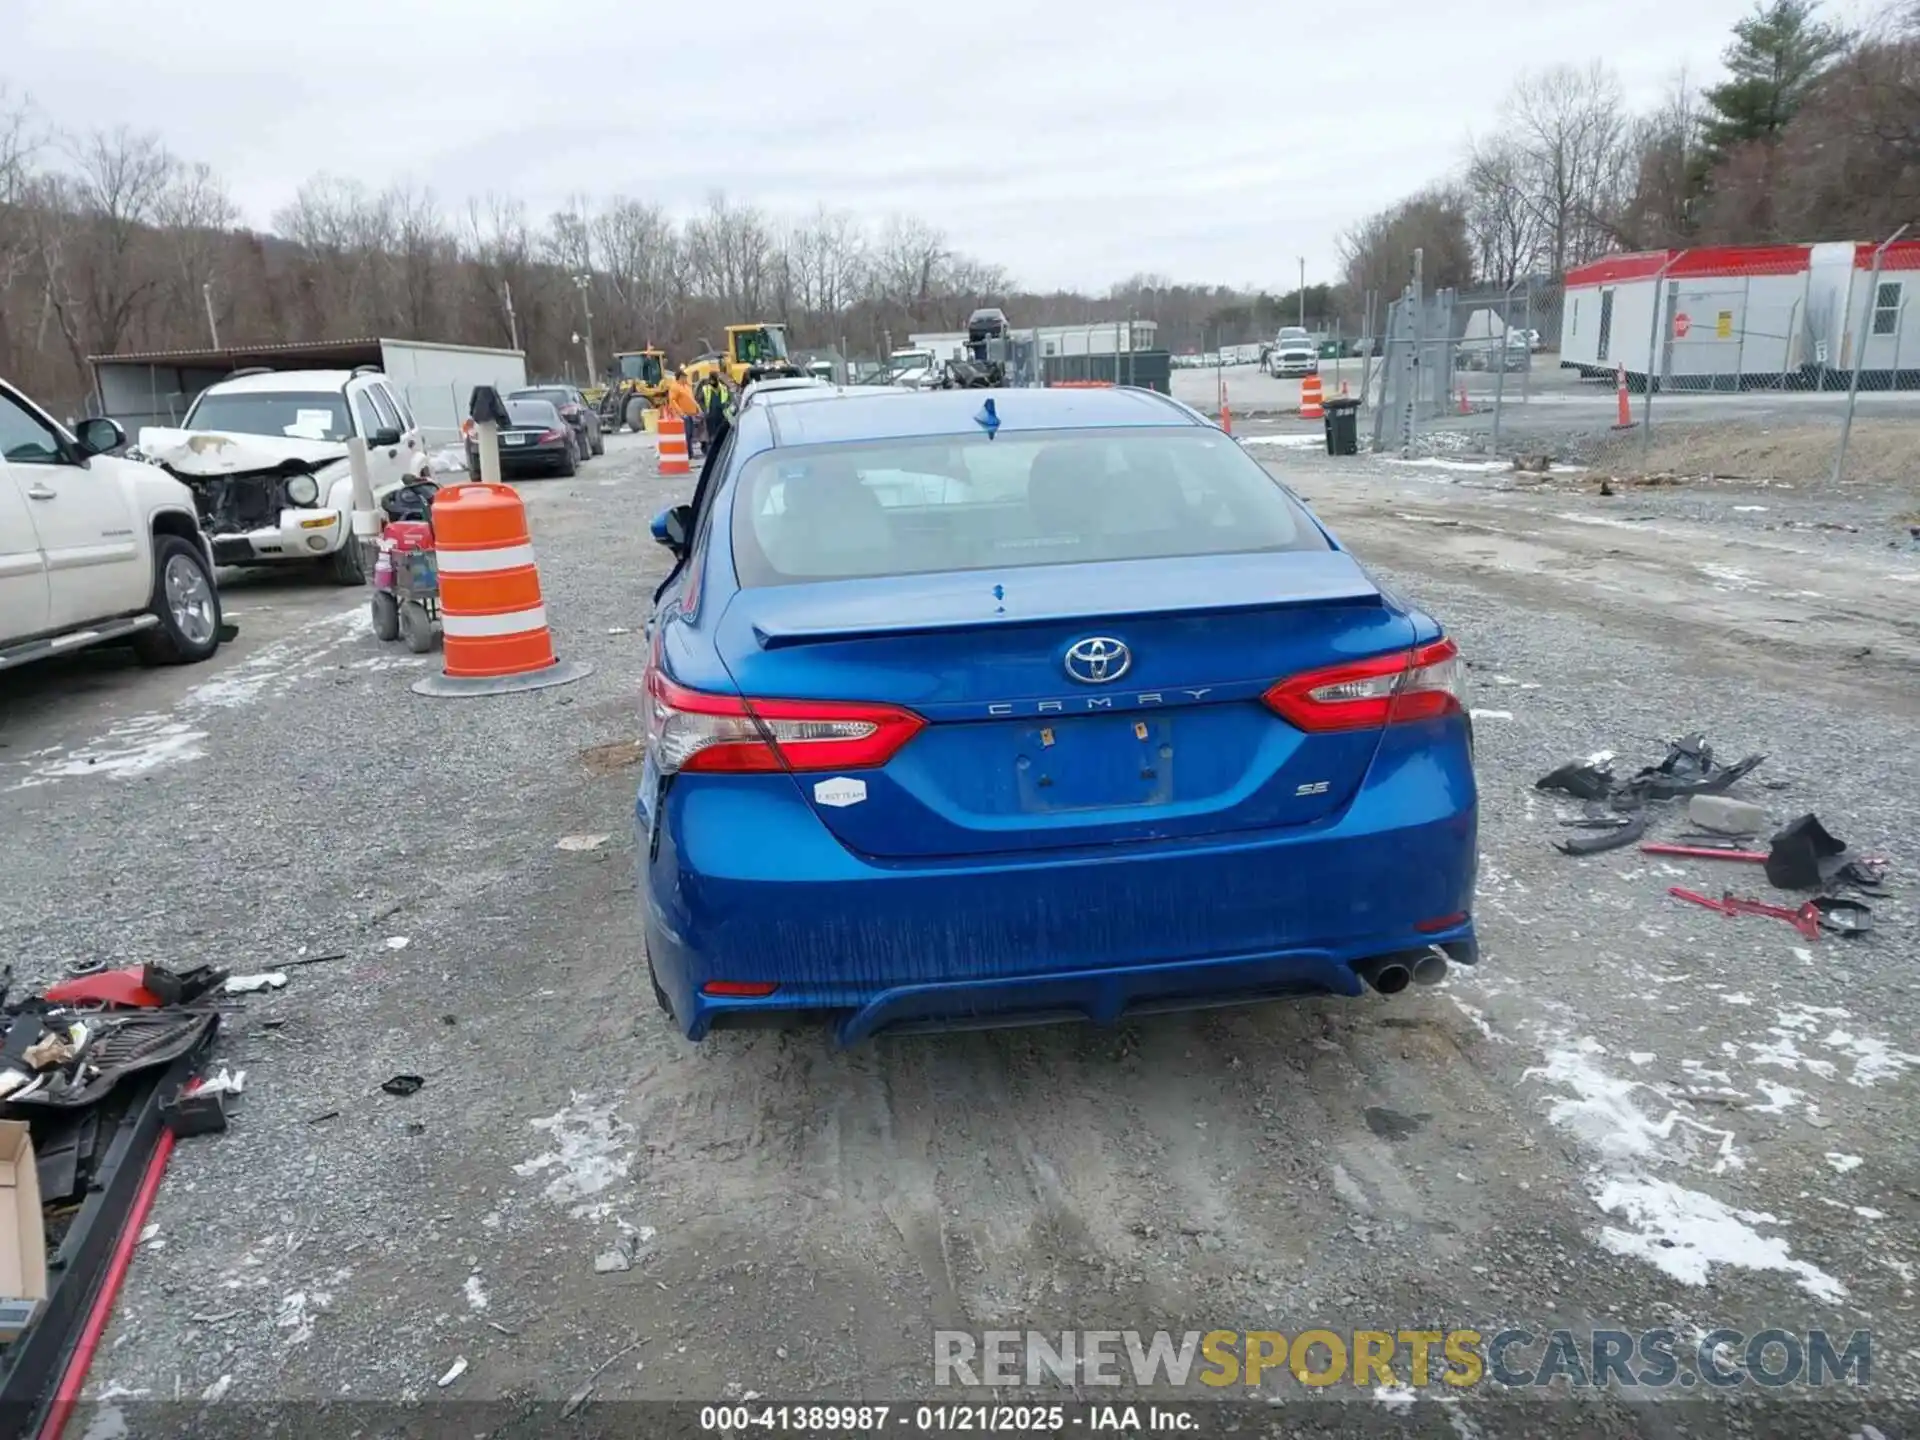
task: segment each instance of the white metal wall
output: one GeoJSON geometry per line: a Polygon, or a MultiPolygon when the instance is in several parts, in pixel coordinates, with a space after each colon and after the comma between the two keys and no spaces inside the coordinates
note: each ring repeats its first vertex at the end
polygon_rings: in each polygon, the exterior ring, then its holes
{"type": "Polygon", "coordinates": [[[401,389],[428,441],[439,446],[459,440],[461,421],[466,417],[473,388],[487,384],[504,392],[527,385],[524,353],[518,351],[382,340],[383,368],[388,378],[401,389]]]}

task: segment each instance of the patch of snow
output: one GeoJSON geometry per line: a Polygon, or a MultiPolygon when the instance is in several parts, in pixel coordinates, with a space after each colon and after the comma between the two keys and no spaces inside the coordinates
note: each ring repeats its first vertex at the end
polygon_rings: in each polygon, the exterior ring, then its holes
{"type": "Polygon", "coordinates": [[[1645,1081],[1610,1076],[1594,1059],[1607,1053],[1604,1047],[1588,1036],[1569,1046],[1563,1044],[1547,1051],[1545,1065],[1527,1069],[1522,1078],[1536,1078],[1565,1087],[1573,1094],[1554,1098],[1549,1111],[1549,1120],[1568,1129],[1608,1160],[1690,1159],[1700,1140],[1708,1141],[1713,1174],[1744,1167],[1744,1159],[1735,1152],[1733,1132],[1704,1124],[1685,1115],[1671,1105],[1659,1120],[1651,1119],[1635,1102],[1635,1091],[1668,1103],[1665,1094],[1645,1081]]]}
{"type": "Polygon", "coordinates": [[[1436,457],[1424,457],[1409,459],[1386,457],[1386,463],[1412,468],[1435,469],[1459,473],[1486,474],[1511,470],[1511,465],[1505,461],[1467,461],[1449,460],[1436,457]]]}
{"type": "Polygon", "coordinates": [[[233,1379],[232,1374],[224,1374],[203,1390],[200,1398],[204,1402],[218,1402],[224,1399],[232,1387],[233,1379]]]}
{"type": "Polygon", "coordinates": [[[486,1311],[489,1307],[489,1298],[478,1273],[470,1275],[465,1282],[464,1293],[471,1310],[477,1313],[486,1311]]]}
{"type": "Polygon", "coordinates": [[[1703,564],[1696,567],[1701,574],[1718,583],[1716,587],[1744,591],[1752,590],[1758,588],[1758,584],[1751,575],[1732,567],[1709,564],[1703,564]]]}
{"type": "Polygon", "coordinates": [[[410,937],[404,936],[388,936],[385,942],[387,948],[396,951],[405,949],[410,943],[410,937]]]}
{"type": "Polygon", "coordinates": [[[1737,505],[1731,508],[1737,513],[1762,513],[1767,511],[1769,507],[1761,505],[1737,505]]]}
{"type": "Polygon", "coordinates": [[[1853,1071],[1848,1077],[1848,1083],[1861,1088],[1867,1088],[1884,1079],[1897,1078],[1911,1066],[1920,1063],[1920,1055],[1893,1050],[1886,1041],[1859,1035],[1835,1027],[1820,1043],[1847,1056],[1853,1063],[1853,1071]]]}
{"type": "Polygon", "coordinates": [[[1281,435],[1251,436],[1242,438],[1239,443],[1244,447],[1264,447],[1298,449],[1323,449],[1326,444],[1324,434],[1279,434],[1281,435]]]}
{"type": "Polygon", "coordinates": [[[1658,1058],[1654,1052],[1630,1052],[1627,1058],[1630,1063],[1637,1067],[1643,1067],[1658,1058]]]}
{"type": "Polygon", "coordinates": [[[1715,1265],[1759,1271],[1775,1271],[1793,1275],[1802,1289],[1817,1300],[1835,1304],[1849,1293],[1839,1281],[1806,1261],[1793,1259],[1789,1245],[1781,1237],[1762,1235],[1754,1226],[1782,1224],[1773,1214],[1732,1209],[1712,1197],[1654,1177],[1624,1177],[1608,1180],[1594,1198],[1603,1212],[1620,1217],[1630,1228],[1602,1227],[1601,1245],[1615,1255],[1640,1259],[1687,1285],[1705,1286],[1715,1265]]]}
{"type": "Polygon", "coordinates": [[[167,715],[149,714],[132,717],[110,727],[102,736],[61,757],[36,766],[29,776],[10,788],[24,789],[72,777],[102,775],[120,779],[143,775],[167,765],[202,758],[207,754],[201,745],[208,733],[167,715]]]}
{"type": "Polygon", "coordinates": [[[444,447],[432,453],[429,458],[429,469],[432,474],[468,473],[468,463],[464,445],[444,447]]]}
{"type": "Polygon", "coordinates": [[[1763,1105],[1754,1104],[1747,1107],[1751,1114],[1781,1114],[1798,1101],[1804,1093],[1795,1089],[1761,1080],[1756,1087],[1767,1099],[1768,1103],[1763,1105]]]}
{"type": "Polygon", "coordinates": [[[1863,1165],[1862,1157],[1835,1152],[1827,1152],[1825,1158],[1832,1168],[1840,1174],[1847,1174],[1863,1165]]]}
{"type": "Polygon", "coordinates": [[[1372,1397],[1376,1402],[1390,1410],[1404,1411],[1412,1408],[1418,1400],[1418,1393],[1410,1387],[1397,1385],[1373,1387],[1372,1397]]]}
{"type": "Polygon", "coordinates": [[[287,1344],[296,1346],[306,1344],[313,1337],[315,1317],[331,1305],[332,1296],[324,1292],[294,1292],[280,1299],[275,1316],[276,1327],[287,1332],[287,1344]]]}
{"type": "Polygon", "coordinates": [[[607,833],[575,834],[561,837],[556,843],[556,848],[564,851],[581,852],[596,850],[611,839],[611,835],[607,833]]]}
{"type": "Polygon", "coordinates": [[[592,1199],[628,1177],[633,1159],[628,1151],[628,1127],[617,1118],[614,1104],[598,1105],[592,1096],[575,1094],[568,1106],[546,1118],[531,1121],[533,1128],[550,1136],[552,1148],[514,1167],[517,1174],[528,1176],[551,1172],[543,1192],[550,1201],[570,1207],[576,1219],[606,1214],[606,1204],[596,1205],[592,1199]]]}

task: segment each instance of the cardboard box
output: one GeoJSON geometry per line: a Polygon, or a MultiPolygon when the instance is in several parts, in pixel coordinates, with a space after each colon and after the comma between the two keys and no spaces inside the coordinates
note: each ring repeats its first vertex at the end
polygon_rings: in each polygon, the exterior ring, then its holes
{"type": "Polygon", "coordinates": [[[26,1328],[47,1296],[48,1275],[42,1203],[29,1125],[23,1121],[0,1120],[0,1342],[11,1343],[26,1328]]]}

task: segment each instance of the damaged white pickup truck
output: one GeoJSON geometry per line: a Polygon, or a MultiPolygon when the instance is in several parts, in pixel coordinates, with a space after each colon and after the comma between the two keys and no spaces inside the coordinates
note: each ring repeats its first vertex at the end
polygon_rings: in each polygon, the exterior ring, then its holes
{"type": "Polygon", "coordinates": [[[219,564],[243,566],[321,561],[337,584],[356,585],[364,581],[364,553],[352,536],[352,486],[345,441],[357,433],[366,443],[372,488],[376,499],[429,472],[424,442],[404,403],[378,372],[310,371],[238,375],[209,387],[196,399],[179,428],[143,427],[136,445],[142,458],[163,468],[191,488],[219,564]]]}

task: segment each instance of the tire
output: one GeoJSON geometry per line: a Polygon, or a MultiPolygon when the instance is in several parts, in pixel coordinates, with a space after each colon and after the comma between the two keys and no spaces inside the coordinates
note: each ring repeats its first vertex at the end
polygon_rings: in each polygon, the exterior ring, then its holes
{"type": "Polygon", "coordinates": [[[432,650],[434,641],[432,622],[424,605],[418,601],[408,601],[398,609],[399,630],[409,650],[415,654],[426,654],[432,650]]]}
{"type": "Polygon", "coordinates": [[[646,411],[650,408],[645,399],[639,396],[633,396],[628,399],[623,413],[625,422],[629,429],[635,433],[644,432],[644,418],[646,411]]]}
{"type": "Polygon", "coordinates": [[[339,549],[329,556],[324,563],[329,577],[335,584],[343,586],[357,586],[365,583],[366,577],[361,545],[358,537],[349,534],[339,549]]]}
{"type": "Polygon", "coordinates": [[[383,642],[392,642],[400,637],[399,605],[393,594],[387,591],[376,591],[372,598],[371,605],[372,628],[376,638],[383,642]]]}
{"type": "Polygon", "coordinates": [[[158,625],[137,633],[132,641],[135,654],[144,665],[196,664],[209,658],[217,651],[222,616],[217,586],[205,556],[193,544],[177,535],[155,535],[153,551],[155,577],[149,612],[157,616],[158,625]]]}
{"type": "Polygon", "coordinates": [[[557,473],[562,477],[574,477],[578,471],[578,462],[570,443],[559,465],[557,473]]]}
{"type": "Polygon", "coordinates": [[[591,444],[591,454],[596,457],[604,456],[605,452],[605,431],[596,426],[591,444]]]}

